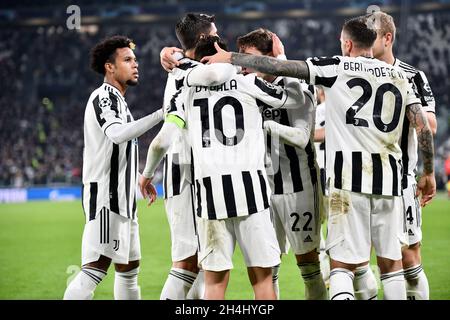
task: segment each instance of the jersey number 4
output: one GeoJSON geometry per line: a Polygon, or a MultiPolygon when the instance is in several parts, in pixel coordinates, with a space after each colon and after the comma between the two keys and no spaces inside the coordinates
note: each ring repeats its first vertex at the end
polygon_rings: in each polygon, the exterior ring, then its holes
{"type": "MultiPolygon", "coordinates": [[[[402,96],[398,88],[392,84],[388,83],[383,83],[376,91],[372,117],[376,128],[383,132],[391,132],[396,128],[399,122],[403,101],[402,96]],[[381,116],[385,94],[389,92],[392,93],[394,97],[394,111],[392,120],[388,123],[383,122],[381,116]]],[[[348,87],[351,89],[357,86],[361,87],[363,89],[363,93],[359,99],[346,111],[346,123],[362,127],[369,127],[368,121],[364,119],[356,117],[357,113],[365,106],[372,96],[373,90],[371,85],[367,80],[360,78],[353,78],[347,82],[348,87]]]]}
{"type": "MultiPolygon", "coordinates": [[[[244,127],[243,108],[240,102],[235,97],[227,96],[218,100],[213,107],[213,119],[215,136],[219,142],[226,146],[233,146],[238,144],[244,137],[244,127]],[[234,114],[236,133],[232,136],[225,136],[223,129],[222,108],[228,105],[232,107],[234,114]]],[[[193,107],[200,107],[200,114],[202,129],[202,146],[206,148],[211,146],[210,142],[211,137],[209,121],[210,115],[208,100],[207,98],[193,100],[193,107]]]]}

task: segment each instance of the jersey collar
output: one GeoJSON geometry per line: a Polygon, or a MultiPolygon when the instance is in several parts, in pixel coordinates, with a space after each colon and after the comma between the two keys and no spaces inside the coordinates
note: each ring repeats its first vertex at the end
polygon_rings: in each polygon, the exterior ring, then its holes
{"type": "Polygon", "coordinates": [[[112,85],[106,82],[102,83],[108,88],[109,88],[125,102],[125,98],[124,97],[121,93],[119,89],[112,85]]]}

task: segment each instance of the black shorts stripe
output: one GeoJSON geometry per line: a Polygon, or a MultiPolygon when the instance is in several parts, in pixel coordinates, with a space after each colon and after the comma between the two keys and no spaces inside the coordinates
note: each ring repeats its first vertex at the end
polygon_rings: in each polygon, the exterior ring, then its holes
{"type": "Polygon", "coordinates": [[[202,208],[201,201],[201,186],[197,179],[196,182],[196,188],[197,206],[197,216],[201,217],[202,208]]]}
{"type": "Polygon", "coordinates": [[[94,220],[96,216],[97,206],[97,200],[98,186],[97,182],[91,182],[90,185],[90,190],[89,209],[89,221],[90,221],[94,220]]]}
{"type": "Polygon", "coordinates": [[[383,170],[381,158],[381,155],[377,153],[371,155],[372,161],[373,171],[372,178],[372,194],[378,195],[382,195],[383,183],[383,170]]]}
{"type": "Polygon", "coordinates": [[[192,217],[193,219],[194,232],[197,239],[198,251],[200,251],[200,242],[197,229],[197,226],[195,214],[195,207],[194,200],[195,188],[194,184],[190,184],[191,200],[192,217]]]}
{"type": "Polygon", "coordinates": [[[334,169],[334,174],[335,178],[334,185],[335,188],[340,189],[342,188],[342,180],[343,160],[343,156],[342,151],[337,151],[335,156],[334,169]]]}
{"type": "Polygon", "coordinates": [[[165,155],[164,170],[163,184],[164,188],[164,199],[166,199],[168,198],[167,194],[168,194],[167,186],[167,182],[168,176],[167,178],[168,172],[168,164],[169,166],[168,160],[168,156],[167,154],[165,155]]]}
{"type": "Polygon", "coordinates": [[[110,162],[110,183],[109,187],[110,201],[110,210],[115,213],[120,214],[119,209],[118,189],[119,169],[119,145],[113,143],[113,149],[110,162]]]}
{"type": "MultiPolygon", "coordinates": [[[[134,172],[135,176],[134,179],[136,179],[138,171],[138,163],[139,159],[138,152],[138,146],[137,144],[134,146],[135,152],[134,154],[135,156],[134,172]]],[[[137,211],[136,213],[137,203],[137,199],[136,201],[137,194],[135,190],[134,194],[133,205],[132,209],[133,215],[133,219],[137,218],[136,217],[137,211]]]]}
{"type": "Polygon", "coordinates": [[[269,207],[269,203],[267,193],[266,182],[263,175],[261,170],[258,170],[257,173],[258,173],[261,189],[264,206],[264,210],[265,209],[269,207]]]}
{"type": "Polygon", "coordinates": [[[180,165],[179,158],[179,154],[175,152],[172,156],[171,171],[172,169],[172,180],[173,196],[178,195],[180,194],[181,176],[180,165]]]}
{"type": "Polygon", "coordinates": [[[234,192],[231,175],[222,175],[222,181],[223,193],[228,217],[235,217],[237,216],[237,212],[234,192]]]}
{"type": "Polygon", "coordinates": [[[255,85],[263,91],[272,97],[281,100],[283,97],[283,92],[278,90],[271,85],[257,77],[255,77],[255,85]]]}
{"type": "Polygon", "coordinates": [[[249,171],[244,171],[243,170],[242,175],[247,203],[247,207],[249,215],[257,212],[257,208],[256,203],[254,190],[252,180],[252,178],[249,171]]]}
{"type": "Polygon", "coordinates": [[[352,192],[361,192],[362,178],[362,153],[360,152],[352,152],[352,192]]]}
{"type": "Polygon", "coordinates": [[[205,188],[206,192],[207,211],[209,219],[213,220],[217,219],[215,207],[214,202],[212,187],[211,183],[211,179],[210,177],[206,177],[204,178],[203,179],[203,184],[205,188]]]}
{"type": "Polygon", "coordinates": [[[125,173],[125,195],[126,199],[127,215],[128,218],[131,218],[130,208],[129,204],[130,202],[130,198],[131,170],[131,165],[132,167],[131,158],[131,147],[132,141],[128,141],[127,143],[126,152],[126,157],[127,161],[125,173]]]}
{"type": "Polygon", "coordinates": [[[398,177],[397,164],[395,158],[391,155],[389,155],[389,160],[392,171],[392,195],[397,196],[399,195],[398,188],[398,177]]]}
{"type": "Polygon", "coordinates": [[[315,84],[317,85],[321,85],[330,88],[333,86],[337,79],[337,76],[333,77],[322,77],[316,76],[315,79],[315,84]]]}

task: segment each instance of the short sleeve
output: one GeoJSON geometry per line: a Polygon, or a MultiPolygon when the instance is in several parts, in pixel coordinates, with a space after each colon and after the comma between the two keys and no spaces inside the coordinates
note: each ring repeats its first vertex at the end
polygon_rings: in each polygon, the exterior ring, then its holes
{"type": "Polygon", "coordinates": [[[113,124],[122,124],[123,120],[119,111],[118,97],[111,92],[101,92],[94,98],[92,102],[98,124],[99,124],[103,132],[105,132],[107,128],[113,124]]]}
{"type": "Polygon", "coordinates": [[[421,102],[419,98],[419,93],[418,95],[416,87],[414,83],[415,82],[408,82],[408,84],[407,89],[408,87],[406,101],[406,106],[417,103],[420,104],[421,102]]]}
{"type": "Polygon", "coordinates": [[[333,86],[336,81],[338,74],[338,67],[341,61],[341,57],[337,56],[332,57],[320,57],[308,58],[306,61],[309,71],[309,79],[308,83],[314,85],[318,85],[329,88],[333,86]]]}

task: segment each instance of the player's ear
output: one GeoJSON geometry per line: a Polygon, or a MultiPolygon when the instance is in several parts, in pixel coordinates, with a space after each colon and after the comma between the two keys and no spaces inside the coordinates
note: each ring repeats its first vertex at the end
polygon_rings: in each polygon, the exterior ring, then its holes
{"type": "Polygon", "coordinates": [[[114,71],[114,64],[110,62],[105,62],[104,66],[105,70],[105,73],[113,73],[114,71]]]}
{"type": "Polygon", "coordinates": [[[389,32],[385,34],[385,45],[387,46],[388,44],[392,44],[393,42],[393,37],[392,33],[389,32]]]}

